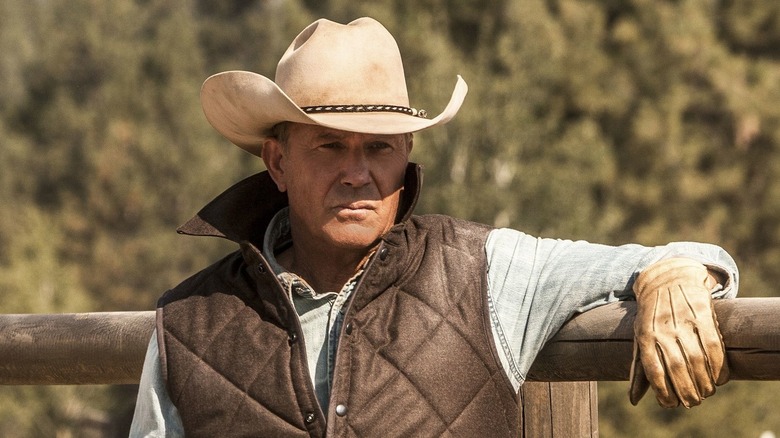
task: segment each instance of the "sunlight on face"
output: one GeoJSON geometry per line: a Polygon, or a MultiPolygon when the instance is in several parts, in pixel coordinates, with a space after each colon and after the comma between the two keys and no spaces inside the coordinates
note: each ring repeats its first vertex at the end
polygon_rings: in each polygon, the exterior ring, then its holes
{"type": "Polygon", "coordinates": [[[290,203],[290,216],[295,240],[307,239],[307,243],[347,249],[365,249],[373,245],[394,223],[402,190],[405,171],[411,146],[410,137],[404,134],[396,135],[363,134],[335,130],[314,125],[289,124],[286,144],[282,149],[279,167],[283,172],[277,183],[280,189],[287,192],[290,203]]]}

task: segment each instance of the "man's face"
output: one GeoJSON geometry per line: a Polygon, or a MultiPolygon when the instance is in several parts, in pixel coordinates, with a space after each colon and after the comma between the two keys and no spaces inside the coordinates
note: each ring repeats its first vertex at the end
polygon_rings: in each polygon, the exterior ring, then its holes
{"type": "Polygon", "coordinates": [[[263,157],[279,189],[287,192],[290,204],[290,218],[295,241],[301,243],[301,239],[307,239],[306,243],[351,250],[361,250],[369,248],[394,224],[411,146],[411,135],[386,135],[351,133],[312,125],[289,123],[287,141],[284,145],[275,140],[268,140],[264,146],[263,157]]]}

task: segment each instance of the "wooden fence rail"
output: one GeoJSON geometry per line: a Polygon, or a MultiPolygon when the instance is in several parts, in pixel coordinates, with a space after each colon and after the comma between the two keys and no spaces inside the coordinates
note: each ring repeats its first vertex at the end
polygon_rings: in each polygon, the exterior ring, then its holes
{"type": "MultiPolygon", "coordinates": [[[[0,385],[97,384],[129,384],[138,382],[146,349],[154,324],[154,311],[69,314],[0,314],[0,385]]],[[[529,373],[528,380],[549,382],[627,380],[632,351],[632,327],[635,311],[635,302],[621,302],[600,307],[573,318],[543,350],[529,373]]],[[[716,301],[715,308],[726,345],[732,380],[780,380],[780,298],[740,298],[716,301]]]]}
{"type": "MultiPolygon", "coordinates": [[[[70,314],[0,314],[0,385],[101,384],[132,384],[138,382],[148,341],[154,326],[154,311],[70,314]]],[[[596,381],[628,379],[632,350],[632,327],[636,309],[633,301],[604,306],[577,316],[567,323],[542,351],[529,373],[527,382],[522,388],[522,403],[520,411],[520,437],[547,438],[585,436],[598,437],[598,405],[596,381]]],[[[715,307],[726,345],[732,380],[780,380],[780,298],[740,298],[732,300],[717,301],[715,307]]]]}
{"type": "MultiPolygon", "coordinates": [[[[635,302],[622,302],[596,308],[574,318],[565,325],[554,339],[545,347],[537,358],[529,374],[529,381],[619,381],[628,380],[633,344],[633,325],[636,309],[635,302]]],[[[736,299],[715,301],[715,310],[726,347],[731,380],[780,380],[780,298],[738,298],[736,299]]]]}

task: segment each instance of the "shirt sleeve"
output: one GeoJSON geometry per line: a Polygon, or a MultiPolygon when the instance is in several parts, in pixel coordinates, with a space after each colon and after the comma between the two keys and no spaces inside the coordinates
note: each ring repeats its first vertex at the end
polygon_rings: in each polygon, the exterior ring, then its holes
{"type": "Polygon", "coordinates": [[[130,438],[144,437],[177,438],[184,437],[183,427],[177,409],[170,399],[165,385],[160,364],[156,330],[152,335],[148,346],[142,371],[136,405],[129,435],[130,438]]]}
{"type": "Polygon", "coordinates": [[[636,245],[610,246],[579,241],[537,238],[512,229],[498,229],[491,232],[485,246],[488,262],[488,302],[494,339],[503,366],[516,390],[525,380],[527,372],[542,347],[573,315],[610,302],[633,299],[632,283],[640,271],[656,261],[672,257],[686,257],[694,259],[719,272],[727,279],[726,284],[712,291],[715,298],[736,296],[738,285],[738,272],[735,262],[727,252],[716,245],[688,242],[677,242],[655,247],[636,245]]]}

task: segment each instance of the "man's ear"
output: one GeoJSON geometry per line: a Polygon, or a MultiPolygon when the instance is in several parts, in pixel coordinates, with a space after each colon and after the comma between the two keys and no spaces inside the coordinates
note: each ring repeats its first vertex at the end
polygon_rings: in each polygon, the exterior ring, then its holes
{"type": "Polygon", "coordinates": [[[276,138],[270,137],[264,141],[262,149],[261,156],[270,175],[276,184],[279,191],[284,192],[286,191],[285,168],[284,163],[285,157],[285,153],[281,143],[276,138]]]}

